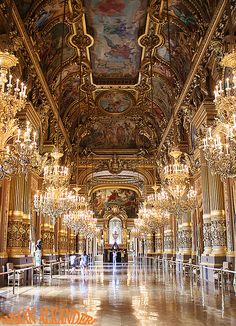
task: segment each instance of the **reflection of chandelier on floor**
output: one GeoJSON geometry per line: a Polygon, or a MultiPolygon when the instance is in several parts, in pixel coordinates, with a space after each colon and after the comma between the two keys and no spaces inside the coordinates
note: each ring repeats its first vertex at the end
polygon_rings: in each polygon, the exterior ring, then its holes
{"type": "Polygon", "coordinates": [[[236,54],[234,51],[231,53],[226,55],[223,59],[221,63],[224,67],[228,67],[233,69],[233,76],[230,80],[228,77],[225,81],[220,81],[215,90],[215,105],[217,113],[214,125],[207,130],[205,138],[203,140],[203,150],[205,158],[207,161],[210,168],[216,173],[220,175],[223,179],[229,177],[236,177],[236,54]]]}

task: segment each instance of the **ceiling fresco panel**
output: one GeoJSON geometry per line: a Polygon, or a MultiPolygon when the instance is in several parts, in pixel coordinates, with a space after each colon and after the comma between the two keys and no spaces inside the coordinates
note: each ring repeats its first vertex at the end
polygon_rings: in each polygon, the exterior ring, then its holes
{"type": "Polygon", "coordinates": [[[135,122],[131,118],[125,117],[120,117],[119,119],[115,119],[112,117],[107,117],[105,118],[100,118],[100,120],[87,127],[89,129],[89,133],[80,141],[80,145],[82,148],[105,149],[133,149],[141,147],[149,148],[151,145],[150,141],[145,136],[140,134],[140,129],[135,122]]]}
{"type": "Polygon", "coordinates": [[[89,0],[84,2],[86,15],[87,32],[93,36],[94,40],[94,44],[90,49],[90,56],[93,72],[93,81],[98,84],[123,83],[125,82],[135,84],[138,80],[139,69],[141,60],[142,49],[138,44],[138,39],[141,31],[143,32],[145,27],[146,17],[147,0],[89,0]]]}

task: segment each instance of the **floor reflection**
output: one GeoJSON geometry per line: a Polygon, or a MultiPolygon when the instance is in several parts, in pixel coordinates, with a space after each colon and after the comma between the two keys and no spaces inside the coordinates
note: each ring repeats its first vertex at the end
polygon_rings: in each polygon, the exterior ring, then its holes
{"type": "Polygon", "coordinates": [[[189,278],[173,272],[130,264],[125,266],[99,265],[92,268],[83,275],[66,275],[56,276],[51,280],[47,279],[41,286],[17,288],[15,297],[11,294],[7,288],[0,289],[1,296],[0,307],[1,313],[8,313],[29,307],[34,307],[38,313],[41,307],[49,306],[67,307],[77,309],[97,319],[95,325],[107,326],[126,325],[186,325],[236,325],[236,300],[234,294],[226,291],[222,307],[222,289],[214,289],[204,286],[204,288],[196,282],[190,282],[189,278]]]}

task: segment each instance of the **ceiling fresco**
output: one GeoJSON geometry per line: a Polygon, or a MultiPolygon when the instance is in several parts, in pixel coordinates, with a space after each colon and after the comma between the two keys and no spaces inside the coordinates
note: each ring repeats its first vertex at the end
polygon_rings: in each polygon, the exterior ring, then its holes
{"type": "Polygon", "coordinates": [[[135,84],[138,80],[139,69],[141,61],[142,48],[138,44],[138,38],[140,34],[144,32],[146,16],[147,0],[139,0],[135,1],[127,0],[89,0],[84,2],[87,27],[88,33],[92,35],[94,39],[94,44],[90,49],[90,54],[92,66],[93,83],[99,84],[122,83],[135,84]]]}
{"type": "Polygon", "coordinates": [[[116,205],[124,209],[125,210],[128,217],[131,218],[137,217],[138,207],[138,197],[137,193],[132,190],[128,189],[102,189],[104,190],[99,190],[93,193],[92,198],[94,212],[96,217],[98,218],[102,218],[107,208],[113,206],[111,205],[116,205]]]}
{"type": "Polygon", "coordinates": [[[90,125],[86,126],[88,131],[86,136],[80,140],[80,145],[82,148],[103,149],[132,149],[142,147],[149,148],[151,147],[151,143],[147,136],[139,132],[141,131],[139,127],[135,121],[129,117],[120,117],[119,119],[115,119],[111,117],[104,117],[93,123],[90,125]]]}
{"type": "Polygon", "coordinates": [[[115,151],[136,149],[138,151],[145,149],[154,151],[157,147],[173,111],[173,107],[191,68],[193,55],[205,33],[218,0],[168,0],[168,5],[170,44],[168,42],[167,8],[166,1],[132,0],[67,0],[66,5],[65,38],[64,42],[62,66],[60,60],[62,41],[64,0],[40,0],[36,1],[24,0],[14,0],[17,6],[40,62],[42,70],[54,98],[58,103],[62,120],[72,143],[79,146],[79,151],[83,152],[89,148],[93,150],[106,150],[115,151]],[[152,88],[151,92],[150,65],[150,43],[141,42],[145,36],[149,39],[151,35],[157,36],[161,41],[153,51],[153,67],[152,88]],[[84,15],[80,15],[77,10],[82,4],[84,15]],[[91,39],[89,45],[85,42],[89,35],[91,39]],[[160,18],[161,3],[164,4],[162,10],[162,18],[160,18]],[[77,37],[76,42],[73,41],[73,36],[77,37]],[[60,94],[60,78],[62,82],[60,94]],[[83,62],[83,69],[79,66],[83,62]]]}
{"type": "Polygon", "coordinates": [[[133,97],[130,93],[125,91],[114,90],[112,91],[106,91],[101,93],[97,98],[97,103],[98,107],[105,111],[106,113],[117,114],[123,113],[130,109],[134,105],[134,101],[135,101],[133,97]]]}

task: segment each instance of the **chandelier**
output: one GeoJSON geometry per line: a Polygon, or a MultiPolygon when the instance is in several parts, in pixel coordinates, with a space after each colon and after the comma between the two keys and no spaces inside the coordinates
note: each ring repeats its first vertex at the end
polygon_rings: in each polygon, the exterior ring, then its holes
{"type": "Polygon", "coordinates": [[[232,68],[233,70],[233,76],[230,80],[228,77],[225,81],[219,81],[214,92],[215,96],[215,104],[217,115],[213,126],[207,129],[206,135],[203,139],[203,146],[202,146],[205,158],[210,168],[223,179],[228,177],[232,178],[236,178],[236,53],[233,51],[232,53],[225,55],[221,63],[222,66],[232,68]]]}
{"type": "Polygon", "coordinates": [[[17,136],[14,136],[12,142],[6,146],[6,149],[2,149],[0,153],[0,179],[7,176],[14,174],[23,174],[27,175],[29,169],[35,169],[39,167],[41,162],[40,160],[41,156],[39,154],[37,146],[36,137],[36,132],[32,131],[29,121],[27,121],[27,125],[25,130],[18,129],[17,136]]]}
{"type": "Polygon", "coordinates": [[[19,60],[12,54],[5,52],[0,51],[0,135],[1,133],[0,142],[0,150],[4,149],[8,139],[12,136],[17,127],[15,117],[16,113],[24,107],[26,103],[26,86],[21,82],[17,79],[15,83],[13,83],[13,76],[9,72],[11,67],[15,67],[19,60]]]}
{"type": "Polygon", "coordinates": [[[44,184],[47,190],[48,189],[58,189],[58,192],[59,191],[65,188],[69,183],[70,176],[69,169],[68,167],[61,165],[60,164],[60,158],[64,155],[58,151],[58,149],[55,150],[55,151],[51,153],[52,161],[44,167],[43,176],[44,180],[44,184]]]}
{"type": "Polygon", "coordinates": [[[72,194],[67,189],[61,190],[55,189],[51,189],[49,190],[41,193],[38,191],[34,196],[34,205],[35,211],[39,213],[43,213],[45,215],[50,217],[52,222],[55,223],[56,219],[65,214],[70,210],[71,206],[71,198],[72,194]]]}
{"type": "Polygon", "coordinates": [[[71,211],[69,212],[63,216],[63,221],[65,225],[69,228],[73,229],[76,234],[81,233],[79,234],[83,234],[86,237],[90,238],[96,235],[97,230],[96,226],[97,222],[97,219],[93,217],[94,213],[86,207],[85,209],[79,209],[75,211],[71,211]]]}
{"type": "Polygon", "coordinates": [[[185,164],[180,163],[180,157],[182,153],[178,148],[174,148],[170,153],[170,155],[173,159],[174,160],[173,164],[172,164],[165,166],[163,172],[161,176],[162,178],[162,182],[165,186],[174,199],[178,199],[182,197],[184,194],[189,181],[189,170],[187,165],[185,164]]]}

